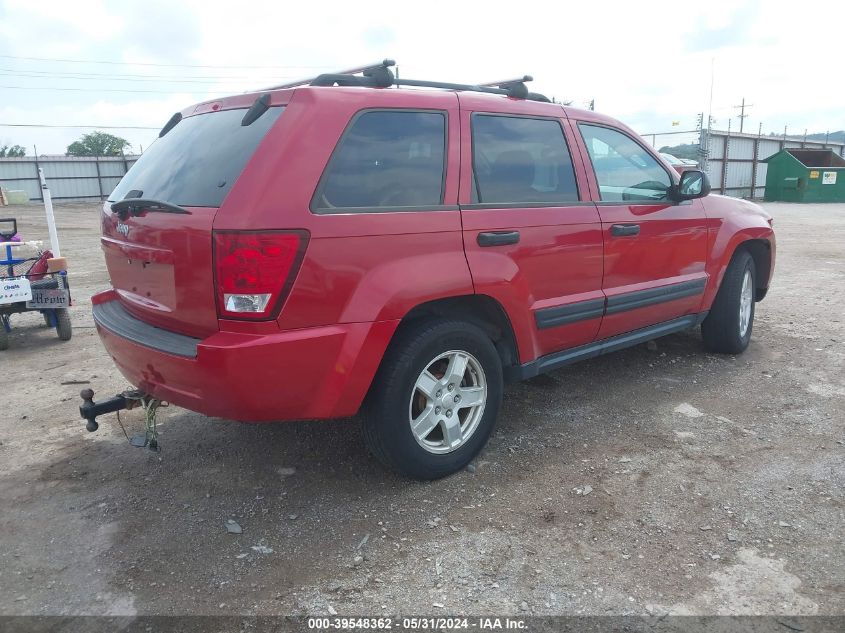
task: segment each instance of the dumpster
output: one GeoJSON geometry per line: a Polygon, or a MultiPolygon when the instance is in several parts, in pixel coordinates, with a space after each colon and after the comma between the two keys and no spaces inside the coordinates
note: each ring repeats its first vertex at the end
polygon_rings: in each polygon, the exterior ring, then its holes
{"type": "Polygon", "coordinates": [[[818,149],[786,148],[763,160],[768,164],[764,199],[770,201],[807,202],[845,202],[845,160],[830,149],[818,149]]]}

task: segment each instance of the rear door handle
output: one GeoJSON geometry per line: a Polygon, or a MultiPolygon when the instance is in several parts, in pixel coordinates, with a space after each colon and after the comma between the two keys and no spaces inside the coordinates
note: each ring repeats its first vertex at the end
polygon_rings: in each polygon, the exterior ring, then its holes
{"type": "Polygon", "coordinates": [[[477,239],[478,245],[483,247],[516,244],[520,241],[520,233],[517,231],[506,231],[504,232],[483,232],[478,234],[477,239]]]}
{"type": "Polygon", "coordinates": [[[616,237],[627,236],[637,236],[640,232],[640,225],[636,224],[615,224],[611,226],[611,235],[616,237]]]}

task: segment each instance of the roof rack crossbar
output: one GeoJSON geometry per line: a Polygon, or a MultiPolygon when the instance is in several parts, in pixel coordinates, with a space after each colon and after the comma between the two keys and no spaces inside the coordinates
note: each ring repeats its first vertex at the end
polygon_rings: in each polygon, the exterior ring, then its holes
{"type": "Polygon", "coordinates": [[[519,78],[510,79],[506,80],[496,81],[478,84],[479,86],[488,87],[504,87],[520,83],[525,83],[533,81],[533,76],[529,75],[525,75],[519,78]]]}
{"type": "Polygon", "coordinates": [[[551,102],[545,95],[528,91],[525,83],[533,80],[533,76],[527,75],[518,78],[479,84],[468,84],[399,78],[390,69],[397,64],[393,59],[385,59],[378,63],[361,66],[335,73],[326,73],[313,77],[264,89],[269,90],[292,88],[308,85],[315,86],[353,86],[383,88],[404,86],[436,88],[459,91],[468,91],[508,96],[514,98],[545,102],[551,102]]]}
{"type": "Polygon", "coordinates": [[[359,73],[367,74],[369,72],[388,68],[395,65],[395,61],[391,59],[385,59],[377,63],[363,65],[329,74],[323,74],[313,77],[305,78],[291,82],[269,87],[264,90],[271,90],[291,88],[309,85],[322,77],[326,77],[333,75],[353,76],[359,73]]]}

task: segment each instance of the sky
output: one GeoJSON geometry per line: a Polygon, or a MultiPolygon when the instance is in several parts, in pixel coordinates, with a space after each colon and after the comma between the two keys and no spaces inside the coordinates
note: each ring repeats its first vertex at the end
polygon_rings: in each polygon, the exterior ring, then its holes
{"type": "MultiPolygon", "coordinates": [[[[531,89],[584,108],[593,99],[597,110],[620,119],[643,134],[695,129],[697,114],[711,112],[717,129],[739,129],[738,106],[744,97],[749,107],[744,130],[782,133],[785,125],[791,135],[845,129],[845,82],[842,78],[844,1],[822,0],[808,3],[743,0],[695,2],[476,2],[383,2],[322,0],[317,2],[182,0],[40,0],[0,0],[0,144],[19,144],[40,154],[60,154],[84,133],[98,129],[127,138],[136,152],[149,145],[173,112],[199,101],[389,58],[397,60],[402,77],[471,83],[533,74],[531,89]],[[8,125],[36,125],[100,127],[12,127],[8,125]],[[131,126],[148,129],[109,129],[105,126],[131,126]]],[[[694,139],[690,134],[656,137],[657,146],[694,139]]]]}

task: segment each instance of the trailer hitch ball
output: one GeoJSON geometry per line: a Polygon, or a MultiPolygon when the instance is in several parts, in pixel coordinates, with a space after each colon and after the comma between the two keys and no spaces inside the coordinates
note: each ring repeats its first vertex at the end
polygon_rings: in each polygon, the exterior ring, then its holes
{"type": "Polygon", "coordinates": [[[80,414],[82,418],[87,420],[86,429],[90,432],[96,431],[99,425],[95,419],[100,415],[107,413],[111,413],[130,408],[137,404],[137,401],[120,394],[108,399],[97,402],[93,401],[94,391],[89,388],[81,390],[80,395],[83,401],[79,408],[80,414]]]}
{"type": "Polygon", "coordinates": [[[96,421],[96,413],[94,413],[95,404],[93,403],[94,391],[89,388],[85,388],[80,393],[83,403],[80,407],[80,416],[87,420],[86,429],[90,432],[95,432],[98,428],[98,424],[96,421]]]}

